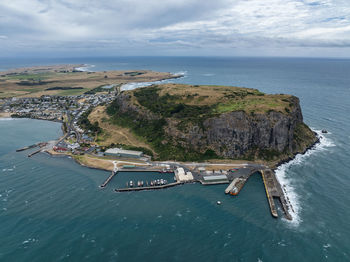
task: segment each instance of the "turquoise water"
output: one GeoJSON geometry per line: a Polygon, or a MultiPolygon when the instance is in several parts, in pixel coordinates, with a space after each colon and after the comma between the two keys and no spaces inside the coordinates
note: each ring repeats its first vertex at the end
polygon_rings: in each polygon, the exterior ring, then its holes
{"type": "Polygon", "coordinates": [[[61,133],[59,123],[22,119],[0,121],[0,261],[191,261],[350,261],[349,191],[350,147],[350,60],[314,59],[192,58],[98,58],[78,60],[68,59],[56,59],[37,61],[1,60],[0,68],[5,68],[24,65],[64,62],[81,62],[95,65],[95,70],[118,69],[149,69],[184,73],[185,77],[175,81],[196,84],[229,84],[257,88],[268,93],[290,93],[300,97],[306,123],[316,130],[325,129],[331,132],[323,137],[320,145],[305,156],[298,156],[292,163],[282,166],[277,172],[278,178],[287,188],[287,192],[295,210],[293,222],[271,217],[265,195],[263,184],[259,176],[253,176],[237,198],[224,195],[225,185],[207,187],[196,184],[181,186],[165,190],[133,193],[113,193],[115,187],[124,186],[126,181],[140,177],[158,178],[159,174],[120,173],[104,191],[97,187],[109,176],[108,172],[81,167],[69,158],[53,158],[45,154],[39,154],[27,159],[26,152],[16,153],[17,148],[36,142],[57,138],[61,133]],[[223,205],[215,205],[218,199],[223,205]]]}

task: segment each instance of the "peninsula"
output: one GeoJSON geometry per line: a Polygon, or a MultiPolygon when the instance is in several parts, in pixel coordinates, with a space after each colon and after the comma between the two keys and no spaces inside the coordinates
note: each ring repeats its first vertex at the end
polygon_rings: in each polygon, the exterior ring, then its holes
{"type": "Polygon", "coordinates": [[[2,73],[0,85],[0,116],[25,117],[62,122],[63,137],[55,141],[42,142],[19,149],[19,152],[40,147],[28,155],[30,157],[42,151],[55,155],[69,155],[82,165],[111,171],[111,175],[100,187],[105,188],[112,178],[121,171],[165,172],[175,173],[175,182],[169,183],[163,180],[146,182],[138,180],[137,187],[131,180],[126,188],[117,188],[117,192],[161,189],[185,183],[199,182],[204,185],[229,183],[226,193],[237,195],[252,174],[260,173],[263,179],[271,212],[274,217],[278,216],[274,200],[278,199],[287,218],[292,220],[293,207],[285,195],[284,186],[280,185],[272,170],[280,163],[294,157],[298,153],[303,153],[317,142],[318,138],[304,123],[298,97],[279,94],[273,95],[265,94],[255,89],[227,86],[186,85],[182,84],[156,84],[132,90],[123,90],[123,84],[134,82],[151,82],[180,77],[169,73],[161,73],[144,70],[132,71],[86,72],[78,71],[79,65],[16,70],[2,73]]]}

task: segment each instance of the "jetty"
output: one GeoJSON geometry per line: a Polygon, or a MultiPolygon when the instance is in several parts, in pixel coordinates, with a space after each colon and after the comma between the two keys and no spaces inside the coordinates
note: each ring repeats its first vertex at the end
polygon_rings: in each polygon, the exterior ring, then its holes
{"type": "Polygon", "coordinates": [[[289,207],[284,193],[281,186],[277,180],[274,172],[270,169],[264,169],[266,170],[261,170],[260,172],[262,176],[266,192],[267,199],[270,207],[271,215],[277,219],[278,215],[276,207],[274,200],[277,199],[280,203],[286,219],[291,220],[292,220],[292,216],[289,212],[289,207]]]}
{"type": "Polygon", "coordinates": [[[40,142],[35,144],[27,146],[26,146],[22,148],[16,150],[16,152],[20,152],[31,149],[36,147],[40,147],[41,148],[37,150],[29,154],[28,153],[28,157],[31,157],[36,154],[42,151],[44,149],[42,148],[48,145],[48,143],[46,142],[40,142]]]}
{"type": "Polygon", "coordinates": [[[22,148],[16,150],[16,152],[19,152],[24,151],[29,149],[34,148],[40,145],[39,144],[38,142],[37,144],[29,145],[31,146],[26,146],[22,148]]]}
{"type": "Polygon", "coordinates": [[[114,168],[111,172],[111,174],[105,181],[101,186],[100,184],[100,188],[105,188],[107,185],[112,179],[119,171],[119,170],[117,166],[117,162],[115,161],[113,161],[114,167],[114,168]]]}
{"type": "Polygon", "coordinates": [[[173,182],[175,183],[171,183],[163,185],[150,186],[142,187],[131,187],[125,188],[115,189],[116,192],[126,192],[137,191],[152,190],[163,189],[172,187],[183,184],[184,183],[178,182],[173,182]]]}
{"type": "Polygon", "coordinates": [[[42,151],[42,149],[39,149],[35,151],[29,154],[28,153],[28,157],[31,157],[36,154],[42,151]]]}
{"type": "Polygon", "coordinates": [[[114,169],[111,173],[111,175],[106,179],[102,185],[100,185],[100,188],[105,188],[107,185],[117,173],[119,171],[115,172],[114,169]]]}

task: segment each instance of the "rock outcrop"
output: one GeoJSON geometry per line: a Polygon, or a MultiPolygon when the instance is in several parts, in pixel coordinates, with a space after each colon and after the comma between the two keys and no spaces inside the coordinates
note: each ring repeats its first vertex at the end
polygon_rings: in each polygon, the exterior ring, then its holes
{"type": "Polygon", "coordinates": [[[166,120],[166,124],[162,127],[165,135],[162,143],[180,146],[188,151],[204,153],[208,150],[214,151],[217,156],[222,158],[237,159],[243,158],[252,160],[257,159],[282,159],[304,151],[317,140],[315,135],[303,122],[303,118],[298,98],[293,96],[288,96],[288,108],[282,112],[273,109],[263,112],[259,112],[240,110],[201,116],[196,119],[188,118],[172,117],[162,115],[162,112],[158,113],[151,110],[139,104],[137,100],[132,94],[132,92],[127,92],[120,95],[115,101],[115,105],[117,105],[119,114],[125,114],[134,121],[148,120],[153,121],[158,119],[162,119],[166,120]]]}

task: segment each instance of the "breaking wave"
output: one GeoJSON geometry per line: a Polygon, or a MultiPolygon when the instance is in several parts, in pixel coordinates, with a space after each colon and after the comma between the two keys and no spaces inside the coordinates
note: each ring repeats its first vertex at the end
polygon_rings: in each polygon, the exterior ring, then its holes
{"type": "Polygon", "coordinates": [[[177,76],[181,76],[185,77],[188,73],[187,71],[181,71],[173,73],[173,74],[177,76]]]}
{"type": "Polygon", "coordinates": [[[89,69],[95,67],[95,65],[89,65],[87,64],[85,65],[84,66],[75,68],[75,70],[85,72],[91,72],[93,71],[89,69]]]}
{"type": "Polygon", "coordinates": [[[171,81],[175,79],[167,79],[158,81],[150,82],[138,82],[128,83],[121,86],[121,91],[133,90],[138,88],[150,86],[154,84],[168,83],[173,82],[171,81]]]}
{"type": "Polygon", "coordinates": [[[287,200],[289,200],[289,206],[293,220],[290,222],[295,225],[299,225],[302,220],[300,216],[301,207],[300,202],[300,198],[296,192],[296,190],[292,180],[293,178],[288,175],[288,171],[291,166],[299,165],[303,163],[308,157],[318,152],[326,150],[330,147],[336,146],[333,142],[327,135],[323,134],[321,130],[313,130],[317,135],[319,139],[319,143],[312,148],[307,151],[303,154],[296,155],[294,159],[286,163],[281,165],[277,168],[275,172],[277,178],[283,189],[286,196],[287,200]]]}

